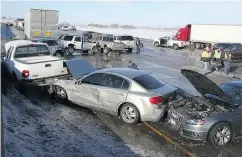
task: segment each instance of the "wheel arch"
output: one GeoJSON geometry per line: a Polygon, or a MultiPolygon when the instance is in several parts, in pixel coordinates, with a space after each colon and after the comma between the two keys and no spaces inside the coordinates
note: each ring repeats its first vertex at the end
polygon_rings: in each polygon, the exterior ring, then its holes
{"type": "Polygon", "coordinates": [[[220,121],[219,121],[213,124],[209,129],[207,134],[206,141],[208,140],[209,134],[213,127],[218,124],[221,123],[226,123],[230,126],[232,133],[233,136],[232,137],[233,140],[235,136],[235,133],[234,133],[232,124],[228,121],[224,120],[220,121]]]}

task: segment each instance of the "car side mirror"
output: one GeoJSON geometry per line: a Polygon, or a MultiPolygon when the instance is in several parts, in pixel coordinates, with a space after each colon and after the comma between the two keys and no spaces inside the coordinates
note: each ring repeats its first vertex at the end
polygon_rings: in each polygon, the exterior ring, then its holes
{"type": "Polygon", "coordinates": [[[82,82],[82,80],[79,80],[75,81],[76,86],[77,85],[80,85],[82,82]]]}

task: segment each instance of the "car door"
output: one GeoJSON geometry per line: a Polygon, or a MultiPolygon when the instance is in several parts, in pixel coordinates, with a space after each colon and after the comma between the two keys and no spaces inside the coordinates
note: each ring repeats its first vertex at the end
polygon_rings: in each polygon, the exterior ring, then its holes
{"type": "Polygon", "coordinates": [[[99,106],[99,101],[98,96],[99,98],[99,92],[98,88],[103,80],[101,79],[100,78],[101,74],[99,73],[95,73],[86,77],[77,83],[75,85],[73,91],[73,95],[71,99],[76,103],[81,105],[84,106],[96,108],[100,107],[99,106]]]}
{"type": "Polygon", "coordinates": [[[119,105],[120,104],[124,102],[125,102],[128,92],[129,92],[130,82],[123,78],[119,76],[108,74],[107,73],[105,84],[105,86],[99,86],[99,92],[100,90],[99,97],[99,104],[100,108],[107,111],[108,112],[113,113],[117,112],[117,109],[119,105]]]}
{"type": "Polygon", "coordinates": [[[83,45],[82,38],[78,36],[75,36],[73,40],[74,40],[74,45],[75,43],[76,49],[78,49],[79,50],[83,48],[83,45]]]}
{"type": "Polygon", "coordinates": [[[93,46],[93,44],[89,39],[85,38],[84,37],[83,48],[85,50],[91,50],[93,46]]]}

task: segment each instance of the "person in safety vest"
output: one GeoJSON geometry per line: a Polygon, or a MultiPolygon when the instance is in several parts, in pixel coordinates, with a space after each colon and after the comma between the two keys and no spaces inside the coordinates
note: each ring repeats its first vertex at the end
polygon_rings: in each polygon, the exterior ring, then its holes
{"type": "Polygon", "coordinates": [[[231,53],[229,51],[225,51],[224,57],[223,61],[224,59],[224,71],[226,75],[228,75],[231,65],[231,53]]]}
{"type": "Polygon", "coordinates": [[[221,50],[222,49],[218,48],[214,51],[214,56],[213,57],[215,64],[215,70],[218,71],[219,67],[219,66],[221,63],[221,50]]]}
{"type": "Polygon", "coordinates": [[[131,60],[129,60],[129,63],[128,68],[139,70],[136,64],[131,60]]]}
{"type": "Polygon", "coordinates": [[[201,60],[204,64],[204,68],[203,73],[205,75],[210,72],[211,72],[210,65],[211,57],[212,59],[211,53],[209,47],[206,47],[205,51],[202,53],[201,60]]]}

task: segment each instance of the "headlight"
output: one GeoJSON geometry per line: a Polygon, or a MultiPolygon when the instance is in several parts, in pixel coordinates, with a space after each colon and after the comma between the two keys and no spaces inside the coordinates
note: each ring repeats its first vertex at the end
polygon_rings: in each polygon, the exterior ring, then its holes
{"type": "Polygon", "coordinates": [[[206,121],[205,120],[195,119],[190,119],[186,120],[186,123],[194,125],[204,125],[206,121]]]}

